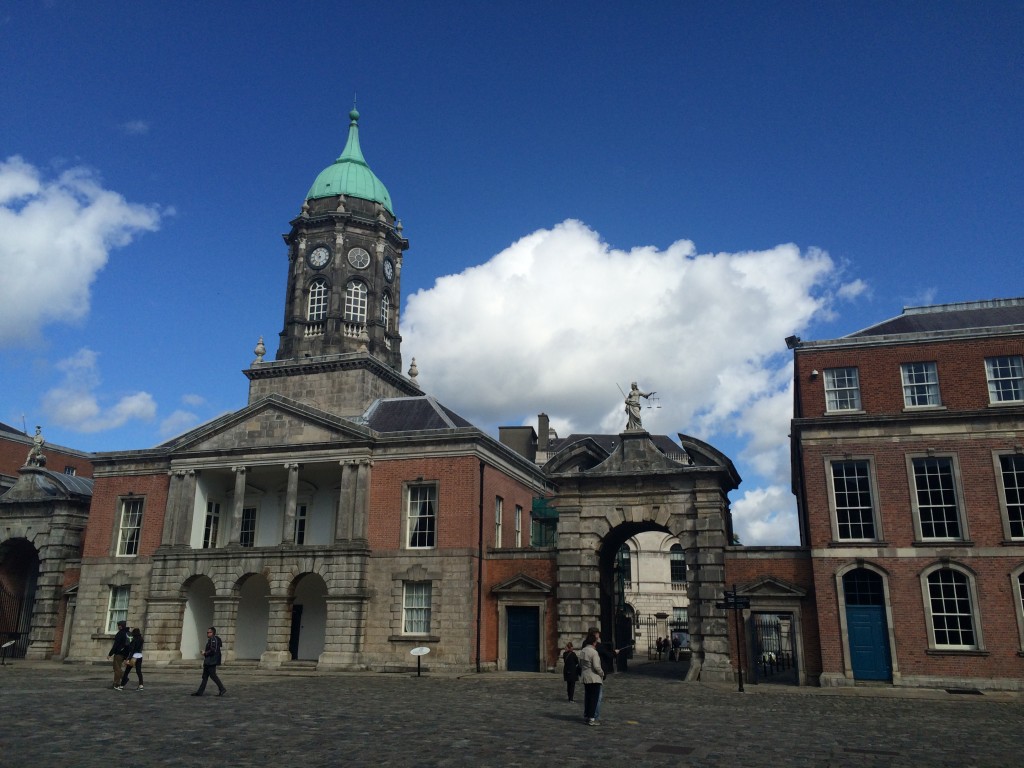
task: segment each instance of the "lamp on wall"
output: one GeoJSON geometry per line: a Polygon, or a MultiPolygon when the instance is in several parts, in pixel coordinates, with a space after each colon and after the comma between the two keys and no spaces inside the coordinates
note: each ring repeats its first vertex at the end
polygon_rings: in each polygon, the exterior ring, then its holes
{"type": "Polygon", "coordinates": [[[810,378],[813,380],[818,378],[819,376],[819,372],[817,369],[813,369],[810,374],[810,378]]]}

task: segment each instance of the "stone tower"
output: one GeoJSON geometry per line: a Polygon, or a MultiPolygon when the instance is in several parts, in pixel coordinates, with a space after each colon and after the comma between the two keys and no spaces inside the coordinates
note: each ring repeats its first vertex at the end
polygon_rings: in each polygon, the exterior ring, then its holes
{"type": "Polygon", "coordinates": [[[400,284],[402,261],[409,242],[402,235],[402,225],[395,216],[388,190],[367,165],[360,147],[358,128],[359,113],[352,109],[347,141],[341,155],[316,177],[286,235],[288,270],[284,309],[284,323],[274,363],[258,360],[245,372],[250,380],[250,403],[270,394],[279,394],[338,415],[357,415],[376,398],[421,394],[416,384],[401,375],[401,337],[399,333],[400,284]]]}

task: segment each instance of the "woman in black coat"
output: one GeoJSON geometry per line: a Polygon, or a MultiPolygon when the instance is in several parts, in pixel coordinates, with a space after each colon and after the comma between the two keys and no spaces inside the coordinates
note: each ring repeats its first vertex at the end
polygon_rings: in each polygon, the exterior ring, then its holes
{"type": "Polygon", "coordinates": [[[571,642],[566,644],[565,650],[562,656],[563,662],[563,679],[566,681],[568,702],[573,702],[576,684],[579,678],[580,670],[579,660],[571,642]]]}

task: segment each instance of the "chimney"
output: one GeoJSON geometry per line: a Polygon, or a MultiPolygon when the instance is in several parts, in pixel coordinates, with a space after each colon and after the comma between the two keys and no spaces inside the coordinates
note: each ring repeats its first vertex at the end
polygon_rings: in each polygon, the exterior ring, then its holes
{"type": "Polygon", "coordinates": [[[539,452],[547,452],[549,443],[549,417],[544,413],[538,414],[538,445],[537,447],[539,452]]]}

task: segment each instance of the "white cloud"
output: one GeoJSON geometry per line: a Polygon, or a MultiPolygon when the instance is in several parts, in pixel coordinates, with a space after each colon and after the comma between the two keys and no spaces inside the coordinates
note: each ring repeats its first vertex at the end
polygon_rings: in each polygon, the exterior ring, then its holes
{"type": "Polygon", "coordinates": [[[119,127],[121,131],[128,135],[144,135],[149,133],[150,125],[147,121],[141,120],[132,120],[121,124],[119,127]]]}
{"type": "Polygon", "coordinates": [[[203,396],[196,394],[186,394],[181,397],[181,402],[190,407],[198,407],[206,404],[206,400],[203,396]]]}
{"type": "MultiPolygon", "coordinates": [[[[659,434],[689,433],[713,443],[739,438],[741,460],[760,477],[746,478],[747,483],[788,486],[788,421],[792,411],[790,356],[783,340],[824,315],[837,292],[838,271],[826,252],[784,244],[767,250],[698,255],[693,243],[682,239],[663,250],[646,246],[623,250],[612,248],[583,223],[571,220],[526,236],[481,265],[438,279],[432,288],[410,295],[403,320],[403,355],[416,358],[422,387],[485,429],[512,423],[535,424],[535,413],[546,411],[560,435],[585,431],[618,432],[626,426],[620,388],[635,380],[646,391],[657,390],[657,408],[643,410],[644,427],[659,434]]],[[[796,527],[771,518],[780,536],[790,536],[796,527]]],[[[739,528],[743,541],[761,535],[739,528]]],[[[791,494],[785,504],[794,516],[791,494]]],[[[771,499],[748,492],[746,498],[771,499]]]]}
{"type": "Polygon", "coordinates": [[[799,544],[798,520],[794,511],[793,496],[788,487],[768,486],[745,491],[741,497],[733,502],[731,506],[735,531],[739,534],[741,543],[748,546],[755,546],[779,544],[799,544]]]}
{"type": "Polygon", "coordinates": [[[178,435],[199,423],[199,418],[196,414],[186,410],[178,409],[163,420],[160,425],[160,435],[165,438],[178,435]]]}
{"type": "Polygon", "coordinates": [[[161,213],[157,208],[129,203],[119,194],[102,188],[92,173],[82,167],[67,170],[54,180],[44,180],[38,170],[16,155],[0,163],[0,292],[0,346],[33,341],[47,323],[78,321],[89,312],[91,284],[107,261],[111,249],[128,245],[137,234],[158,229],[161,213]]]}
{"type": "Polygon", "coordinates": [[[156,404],[150,393],[140,392],[125,395],[111,405],[103,406],[95,393],[101,382],[97,362],[97,354],[89,348],[83,348],[73,356],[58,363],[56,368],[64,374],[62,383],[43,394],[42,403],[44,412],[55,424],[75,431],[87,433],[97,432],[119,427],[132,420],[151,421],[156,415],[156,404]]]}

